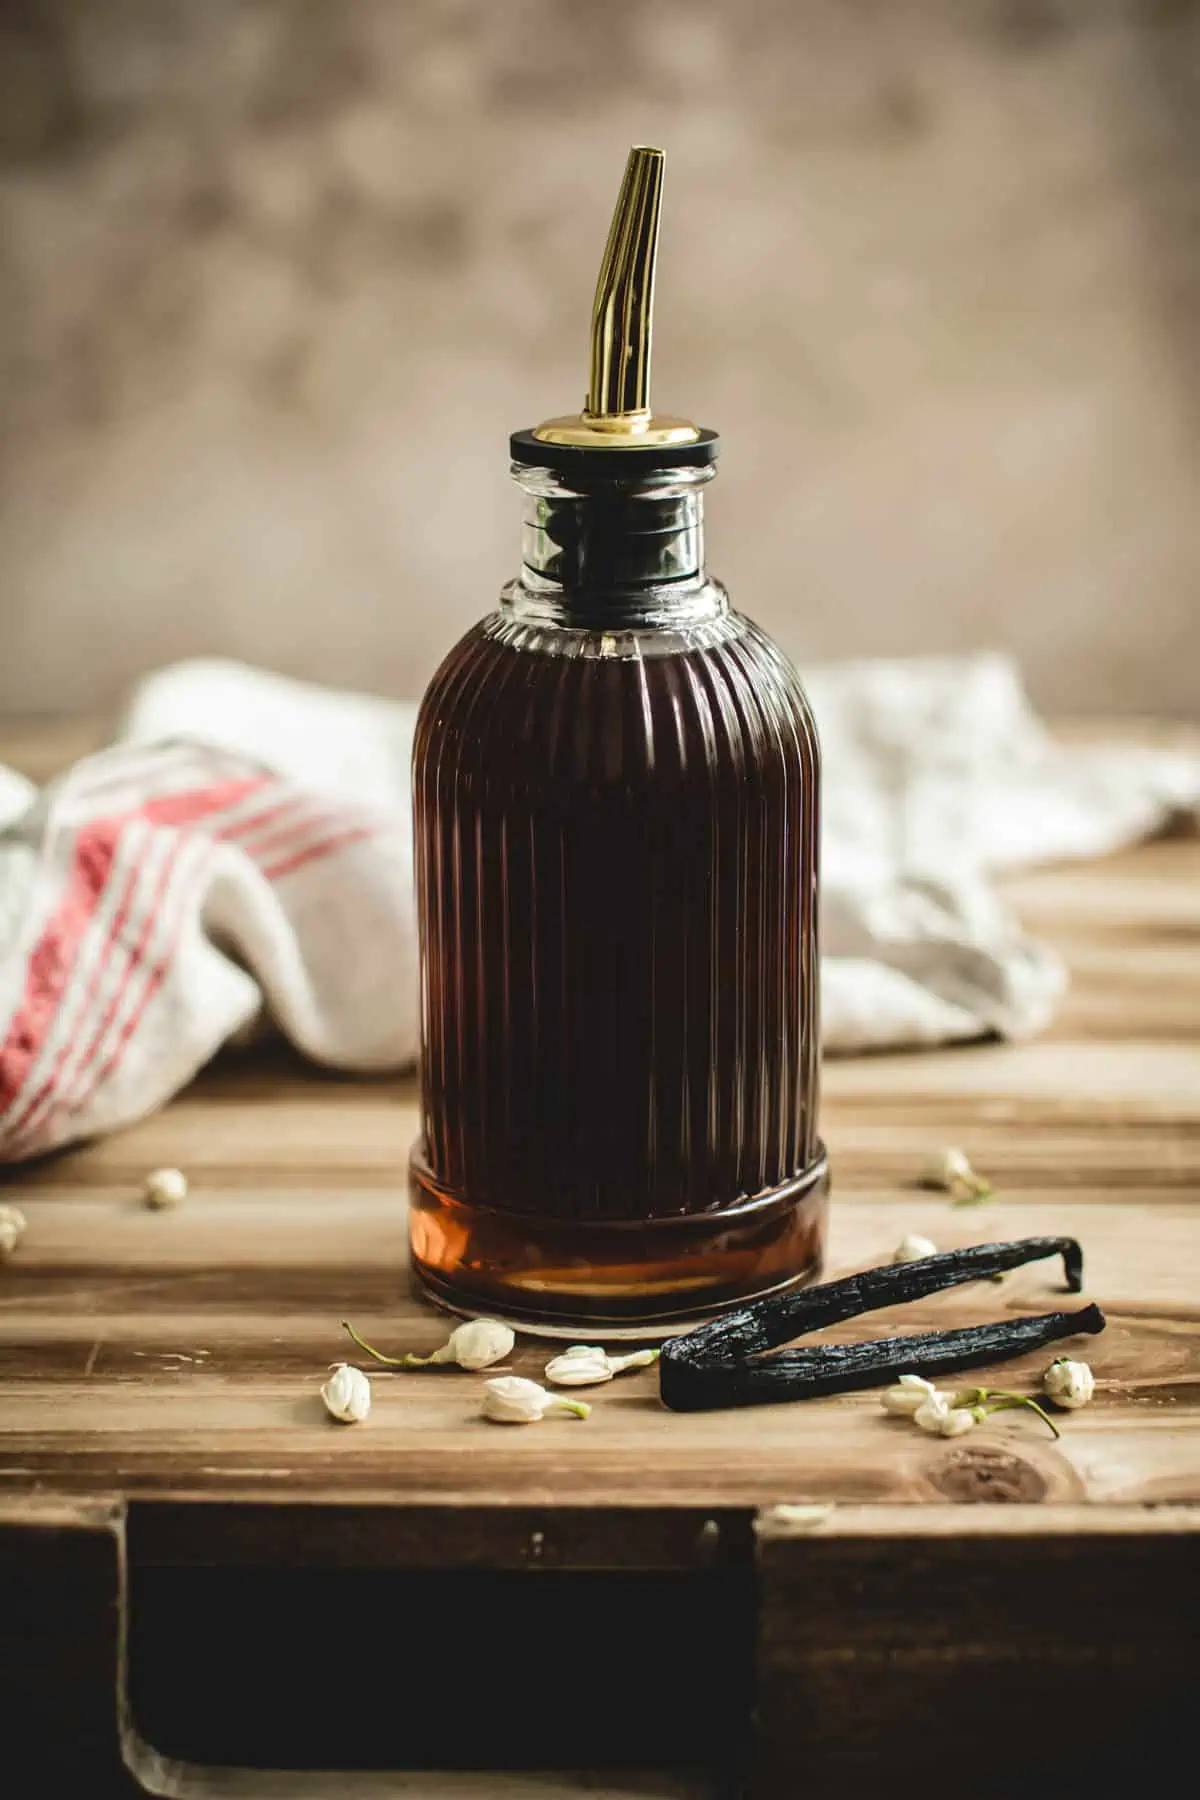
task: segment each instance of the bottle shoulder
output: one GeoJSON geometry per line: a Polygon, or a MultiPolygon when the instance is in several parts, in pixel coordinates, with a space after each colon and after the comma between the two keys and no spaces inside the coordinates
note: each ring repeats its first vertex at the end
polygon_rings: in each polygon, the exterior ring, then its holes
{"type": "Polygon", "coordinates": [[[503,603],[475,623],[448,653],[431,681],[431,688],[466,662],[503,668],[507,653],[529,659],[531,670],[538,659],[584,663],[592,661],[635,665],[675,657],[703,658],[718,667],[726,660],[721,653],[728,651],[740,665],[773,677],[785,686],[802,688],[800,674],[780,646],[753,620],[727,605],[691,620],[672,615],[660,623],[643,621],[636,624],[580,625],[512,609],[503,603]]]}
{"type": "Polygon", "coordinates": [[[814,767],[818,753],[812,717],[799,676],[783,652],[759,626],[732,610],[695,626],[607,632],[514,620],[500,609],[475,625],[445,659],[423,700],[417,730],[417,762],[448,756],[459,767],[520,769],[523,779],[625,779],[655,770],[662,779],[691,781],[722,765],[748,771],[784,763],[814,767]]]}

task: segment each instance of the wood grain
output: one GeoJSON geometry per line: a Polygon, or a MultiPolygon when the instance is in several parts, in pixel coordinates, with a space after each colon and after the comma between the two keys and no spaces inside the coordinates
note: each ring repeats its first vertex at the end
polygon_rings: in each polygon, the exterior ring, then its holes
{"type": "MultiPolygon", "coordinates": [[[[375,1374],[373,1416],[362,1430],[342,1430],[326,1419],[316,1391],[328,1363],[350,1353],[336,1321],[345,1312],[371,1341],[428,1351],[445,1335],[443,1321],[406,1292],[403,1276],[403,1211],[398,1196],[342,1190],[258,1195],[233,1188],[163,1216],[93,1194],[23,1196],[31,1226],[21,1260],[6,1271],[0,1317],[6,1379],[0,1399],[0,1487],[130,1494],[308,1492],[355,1501],[389,1492],[413,1501],[544,1502],[548,1499],[713,1506],[813,1497],[832,1500],[932,1498],[969,1451],[895,1426],[870,1394],[762,1411],[677,1418],[660,1410],[653,1372],[628,1376],[598,1395],[592,1418],[505,1434],[478,1417],[481,1377],[457,1372],[375,1374]]],[[[1192,1311],[1197,1224],[1186,1204],[1087,1206],[1046,1197],[969,1212],[914,1194],[905,1206],[864,1197],[841,1208],[834,1251],[838,1268],[879,1262],[907,1227],[950,1245],[1035,1230],[1079,1235],[1088,1247],[1087,1294],[1113,1309],[1109,1331],[1086,1350],[1100,1382],[1099,1400],[1053,1443],[1032,1417],[999,1418],[970,1441],[999,1446],[1044,1494],[1131,1501],[1200,1499],[1200,1337],[1192,1311]],[[1171,1309],[1167,1316],[1144,1316],[1148,1301],[1171,1309]]],[[[884,1328],[968,1322],[1060,1305],[1057,1271],[1049,1264],[1015,1273],[1001,1288],[979,1285],[841,1329],[841,1337],[872,1336],[884,1328]]],[[[549,1353],[533,1343],[515,1353],[512,1369],[537,1377],[549,1353]]],[[[1041,1362],[1007,1366],[1005,1383],[1036,1383],[1041,1362]]]]}
{"type": "MultiPolygon", "coordinates": [[[[326,1421],[315,1393],[329,1361],[351,1354],[339,1317],[390,1347],[431,1349],[444,1321],[410,1292],[406,1270],[403,1165],[417,1117],[410,1079],[339,1079],[279,1052],[221,1059],[166,1111],[106,1141],[8,1174],[4,1186],[31,1222],[19,1254],[0,1271],[0,1491],[323,1495],[351,1502],[390,1494],[416,1502],[593,1501],[745,1506],[809,1497],[842,1501],[938,1498],[946,1467],[960,1467],[968,1450],[895,1429],[868,1394],[748,1414],[672,1418],[657,1407],[653,1374],[630,1376],[601,1393],[591,1420],[505,1434],[478,1419],[479,1376],[376,1374],[374,1414],[362,1430],[344,1431],[326,1421]],[[185,1168],[193,1191],[178,1212],[152,1214],[140,1204],[140,1177],[162,1162],[185,1168]]],[[[1098,1400],[1053,1444],[1031,1418],[1002,1416],[971,1438],[971,1455],[995,1445],[1046,1495],[1128,1503],[1200,1500],[1200,1054],[1199,845],[1164,842],[1098,864],[1036,872],[1011,884],[1027,924],[1061,945],[1076,977],[1069,1005],[1050,1033],[1036,1042],[830,1062],[822,1115],[835,1166],[831,1273],[880,1261],[907,1229],[952,1245],[1041,1231],[1077,1234],[1087,1253],[1087,1294],[1109,1310],[1110,1330],[1087,1350],[1100,1382],[1098,1400]],[[958,1208],[911,1185],[924,1150],[961,1141],[1000,1195],[986,1208],[958,1208]],[[1095,1032],[1106,1007],[1127,1023],[1123,1036],[1095,1032]],[[1125,958],[1132,943],[1145,953],[1133,980],[1125,958]]],[[[964,1323],[1057,1304],[1052,1266],[1015,1273],[1000,1289],[970,1287],[901,1313],[896,1327],[964,1323]]],[[[512,1367],[536,1376],[547,1353],[525,1342],[512,1367]]],[[[1004,1379],[1030,1383],[1039,1369],[1016,1363],[1004,1379]]]]}
{"type": "MultiPolygon", "coordinates": [[[[1063,1795],[1094,1755],[1067,1766],[1043,1717],[1046,1681],[1094,1713],[1096,1756],[1145,1756],[1146,1733],[1177,1686],[1186,1617],[1195,1616],[1200,1485],[1200,844],[1175,840],[1083,867],[1040,870],[1008,884],[1026,925],[1062,948],[1074,986],[1054,1029],[1034,1043],[830,1062],[822,1117],[835,1169],[831,1274],[881,1261],[907,1230],[949,1246],[1031,1233],[1074,1234],[1086,1249],[1086,1295],[1106,1307],[1110,1327],[1083,1350],[1099,1380],[1093,1406],[1064,1420],[1057,1444],[1033,1416],[1003,1414],[962,1441],[932,1440],[883,1415],[871,1394],[716,1415],[667,1415],[648,1371],[596,1392],[593,1417],[504,1432],[478,1417],[479,1375],[375,1373],[370,1421],[347,1430],[326,1418],[316,1392],[330,1361],[349,1356],[341,1316],[387,1348],[431,1349],[446,1323],[410,1291],[405,1264],[404,1160],[417,1115],[410,1079],[350,1080],[307,1068],[283,1050],[222,1058],[167,1110],[114,1138],[5,1175],[0,1196],[20,1202],[30,1229],[0,1276],[0,1670],[21,1661],[25,1747],[60,1741],[75,1702],[61,1620],[78,1616],[79,1683],[116,1681],[113,1631],[129,1563],[142,1624],[243,1585],[310,1576],[418,1584],[431,1569],[480,1582],[520,1640],[509,1581],[629,1580],[635,1635],[696,1634],[694,1609],[755,1606],[758,1729],[747,1777],[756,1796],[878,1792],[884,1771],[906,1767],[939,1793],[927,1752],[932,1704],[979,1793],[991,1778],[977,1745],[1037,1713],[1031,1761],[1063,1795]],[[991,1205],[962,1209],[912,1183],[926,1149],[961,1142],[998,1189],[991,1205]],[[186,1169],[193,1191],[178,1211],[153,1214],[140,1203],[142,1175],[164,1162],[186,1169]]],[[[99,1793],[300,1792],[263,1773],[205,1787],[193,1770],[112,1737],[110,1699],[87,1690],[75,1732],[99,1793]]],[[[841,1328],[841,1337],[994,1318],[1063,1304],[1050,1263],[841,1328]]],[[[408,1778],[338,1777],[346,1793],[410,1795],[408,1778]]],[[[654,1748],[687,1762],[682,1700],[654,1748]]],[[[178,1648],[141,1666],[177,1666],[204,1692],[204,1662],[178,1648]]],[[[668,1793],[664,1778],[613,1777],[612,1793],[668,1793]]],[[[548,1776],[509,1791],[555,1800],[576,1787],[548,1776]]],[[[525,1340],[511,1367],[537,1376],[549,1352],[525,1340]]],[[[1035,1386],[1040,1357],[1004,1367],[1005,1385],[1035,1386]]],[[[147,1701],[185,1737],[190,1728],[145,1678],[147,1701]]]]}
{"type": "Polygon", "coordinates": [[[1195,1602],[1200,1592],[1200,1512],[1184,1508],[1150,1529],[1111,1509],[1010,1506],[968,1508],[949,1524],[932,1509],[903,1507],[847,1511],[833,1526],[797,1531],[767,1515],[760,1525],[759,1722],[752,1778],[756,1800],[793,1800],[796,1794],[872,1799],[883,1793],[1067,1796],[1131,1795],[1187,1764],[1191,1726],[1195,1602]]]}

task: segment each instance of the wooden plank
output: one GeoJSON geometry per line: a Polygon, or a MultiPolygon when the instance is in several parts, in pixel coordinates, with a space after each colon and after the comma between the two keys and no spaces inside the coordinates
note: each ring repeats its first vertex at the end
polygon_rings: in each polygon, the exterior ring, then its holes
{"type": "Polygon", "coordinates": [[[134,1785],[125,1778],[118,1743],[117,1682],[122,1536],[121,1505],[102,1500],[71,1502],[34,1496],[17,1509],[10,1503],[0,1507],[0,1667],[3,1683],[5,1777],[15,1793],[40,1793],[101,1800],[131,1800],[134,1785]]]}
{"type": "Polygon", "coordinates": [[[749,1565],[754,1515],[749,1509],[701,1510],[656,1507],[522,1506],[318,1505],[192,1500],[150,1500],[134,1502],[129,1512],[129,1555],[138,1567],[321,1568],[392,1571],[409,1569],[608,1572],[627,1570],[691,1573],[749,1565]]]}
{"type": "MultiPolygon", "coordinates": [[[[1037,1770],[1058,1797],[1126,1760],[1153,1725],[1165,1747],[1156,1695],[1187,1713],[1176,1675],[1195,1589],[1200,1470],[1200,911],[1200,845],[1176,840],[1091,865],[1039,871],[1006,884],[1026,924],[1062,948],[1075,982],[1061,1017],[1041,1040],[829,1062],[822,1118],[834,1165],[830,1273],[880,1262],[907,1230],[948,1246],[1038,1232],[1073,1234],[1085,1244],[1088,1288],[1111,1322],[1083,1351],[1099,1376],[1094,1405],[1064,1420],[1057,1444],[1033,1416],[1002,1414],[962,1441],[933,1440],[884,1415],[870,1394],[733,1414],[669,1416],[649,1372],[597,1392],[592,1418],[503,1432],[478,1417],[478,1375],[376,1373],[371,1420],[349,1430],[327,1420],[316,1393],[329,1361],[349,1355],[340,1316],[386,1347],[430,1349],[446,1325],[409,1290],[403,1172],[417,1117],[412,1078],[353,1080],[312,1070],[281,1049],[222,1058],[170,1107],[126,1132],[3,1178],[30,1221],[20,1252],[0,1269],[0,1670],[24,1655],[12,1631],[34,1603],[23,1570],[40,1570],[39,1603],[65,1618],[75,1592],[92,1595],[78,1665],[45,1637],[13,1692],[37,1685],[52,1662],[94,1685],[113,1618],[124,1506],[143,1635],[204,1596],[228,1598],[316,1569],[349,1581],[416,1582],[435,1565],[512,1618],[509,1580],[629,1582],[631,1617],[698,1621],[712,1593],[740,1619],[749,1582],[758,1594],[759,1739],[750,1778],[756,1796],[876,1793],[902,1767],[933,1791],[947,1757],[981,1795],[1001,1769],[1037,1770]],[[998,1189],[988,1206],[961,1209],[913,1184],[928,1148],[961,1141],[998,1189]],[[149,1213],[139,1199],[144,1172],[162,1163],[186,1168],[193,1191],[177,1212],[149,1213]],[[1047,1693],[1090,1718],[1086,1745],[1048,1729],[1047,1693]]],[[[560,1800],[583,1779],[547,1773],[484,1789],[476,1777],[288,1776],[236,1767],[217,1776],[127,1733],[121,1761],[90,1689],[76,1734],[71,1695],[50,1679],[28,1717],[104,1766],[88,1795],[183,1794],[411,1796],[560,1800]]],[[[1048,1263],[840,1329],[842,1339],[1063,1305],[1057,1269],[1048,1263]]],[[[143,1689],[165,1731],[204,1733],[185,1702],[207,1682],[194,1656],[184,1683],[143,1689]]],[[[704,1791],[655,1774],[588,1778],[615,1798],[704,1791]]],[[[1045,1355],[1005,1366],[1005,1384],[1035,1386],[1045,1355]]],[[[511,1366],[537,1376],[549,1352],[525,1341],[511,1366]]],[[[174,1659],[150,1645],[140,1667],[170,1669],[174,1659]]],[[[253,1722],[228,1719],[223,1742],[236,1746],[253,1722]]]]}
{"type": "Polygon", "coordinates": [[[767,1514],[760,1523],[760,1592],[756,1736],[751,1776],[755,1800],[835,1800],[892,1792],[902,1770],[905,1792],[944,1793],[963,1786],[974,1795],[1122,1795],[1168,1780],[1190,1751],[1196,1603],[1200,1596],[1200,1508],[1173,1510],[1167,1517],[1102,1509],[984,1506],[969,1509],[871,1508],[800,1526],[767,1514]]]}
{"type": "MultiPolygon", "coordinates": [[[[222,1567],[197,1569],[190,1597],[179,1585],[180,1548],[197,1517],[184,1509],[156,1527],[144,1517],[126,1544],[124,1509],[118,1502],[35,1497],[15,1508],[0,1501],[0,1668],[3,1678],[5,1792],[50,1794],[65,1800],[135,1800],[149,1793],[195,1800],[474,1800],[564,1800],[586,1791],[595,1800],[709,1800],[714,1783],[703,1775],[632,1766],[602,1775],[547,1765],[538,1743],[595,1745],[584,1714],[556,1702],[557,1728],[527,1704],[529,1660],[537,1644],[522,1644],[520,1622],[508,1638],[525,1652],[520,1661],[493,1666],[482,1689],[472,1668],[464,1687],[444,1677],[450,1644],[439,1642],[427,1584],[424,1625],[381,1657],[372,1643],[359,1655],[319,1635],[327,1616],[316,1597],[315,1632],[301,1642],[310,1693],[241,1666],[257,1621],[239,1610],[262,1559],[235,1552],[278,1540],[244,1518],[226,1541],[222,1567]],[[224,1706],[237,1704],[239,1692],[253,1717],[275,1713],[286,1729],[298,1714],[343,1724],[335,1740],[352,1761],[338,1773],[209,1762],[166,1752],[146,1732],[198,1731],[200,1745],[230,1741],[224,1706]],[[411,1766],[402,1759],[405,1744],[428,1743],[417,1694],[424,1679],[425,1714],[442,1709],[439,1764],[476,1760],[488,1739],[461,1730],[465,1690],[476,1733],[502,1708],[515,1722],[530,1768],[506,1773],[411,1766]],[[411,1704],[389,1707],[387,1689],[400,1682],[411,1704]],[[353,1705],[331,1704],[331,1681],[353,1696],[353,1705]],[[459,1733],[446,1728],[458,1714],[459,1733]]],[[[680,1609],[680,1628],[696,1629],[698,1607],[717,1622],[749,1615],[706,1543],[698,1540],[692,1562],[702,1586],[680,1609]]],[[[320,1565],[334,1542],[367,1549],[357,1566],[379,1581],[395,1509],[382,1518],[355,1517],[353,1531],[310,1535],[301,1548],[320,1565]]],[[[649,1743],[664,1718],[674,1758],[686,1755],[684,1684],[676,1681],[674,1696],[644,1679],[646,1702],[631,1721],[649,1743]]],[[[447,1571],[428,1517],[401,1539],[401,1566],[447,1571]]],[[[450,1607],[441,1618],[441,1638],[461,1636],[461,1621],[450,1607]]],[[[656,1556],[671,1583],[681,1544],[656,1556]]],[[[532,1592],[524,1611],[536,1626],[545,1612],[532,1592]]],[[[741,1654],[740,1626],[731,1633],[730,1655],[741,1654]]],[[[548,1593],[541,1575],[518,1575],[548,1593]]],[[[505,1635],[498,1616],[484,1634],[505,1635]]]]}
{"type": "MultiPolygon", "coordinates": [[[[884,1418],[871,1394],[732,1414],[670,1416],[657,1404],[653,1372],[629,1376],[598,1394],[592,1418],[506,1434],[478,1418],[479,1378],[463,1373],[375,1374],[375,1408],[367,1426],[345,1431],[325,1418],[316,1391],[326,1365],[348,1351],[338,1314],[386,1345],[429,1350],[445,1325],[405,1289],[403,1208],[398,1198],[367,1191],[255,1193],[197,1193],[177,1213],[159,1214],[99,1196],[29,1198],[30,1231],[21,1258],[6,1269],[0,1323],[7,1378],[0,1394],[0,1487],[165,1494],[222,1491],[541,1505],[550,1501],[723,1507],[805,1498],[900,1500],[970,1492],[979,1457],[997,1458],[1038,1498],[1200,1500],[1200,1323],[1194,1281],[1200,1222],[1190,1204],[1094,1206],[1076,1196],[957,1210],[934,1194],[847,1202],[835,1210],[834,1268],[865,1266],[885,1258],[903,1229],[921,1230],[946,1246],[1038,1230],[1079,1236],[1088,1248],[1088,1294],[1110,1310],[1110,1330],[1086,1347],[1101,1387],[1092,1409],[1068,1420],[1057,1446],[1034,1420],[1002,1414],[962,1445],[925,1438],[884,1418]]],[[[1046,1263],[900,1310],[895,1328],[968,1322],[1062,1305],[1057,1267],[1046,1263]]],[[[520,1373],[540,1375],[548,1350],[527,1343],[511,1362],[520,1373]]],[[[1034,1383],[1046,1355],[1012,1363],[1004,1382],[1034,1383]]],[[[836,1335],[855,1339],[892,1327],[892,1317],[848,1324],[836,1335]]]]}

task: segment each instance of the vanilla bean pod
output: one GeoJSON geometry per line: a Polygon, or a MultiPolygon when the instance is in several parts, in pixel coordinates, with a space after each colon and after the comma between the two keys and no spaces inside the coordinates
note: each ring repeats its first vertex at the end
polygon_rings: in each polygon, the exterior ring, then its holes
{"type": "Polygon", "coordinates": [[[676,1349],[691,1363],[747,1356],[778,1347],[802,1335],[883,1307],[921,1299],[951,1286],[992,1277],[1028,1263],[1061,1254],[1067,1291],[1079,1292],[1082,1287],[1083,1255],[1078,1241],[1068,1237],[1033,1237],[1006,1243],[994,1243],[941,1252],[922,1259],[870,1269],[829,1283],[759,1301],[707,1323],[664,1345],[664,1359],[676,1349]]]}
{"type": "Polygon", "coordinates": [[[980,1326],[848,1345],[833,1345],[787,1351],[769,1359],[760,1356],[803,1335],[884,1307],[915,1301],[961,1283],[992,1278],[1029,1262],[1061,1255],[1067,1291],[1081,1291],[1084,1259],[1078,1240],[1065,1237],[1039,1237],[948,1251],[900,1264],[889,1264],[802,1291],[765,1299],[668,1341],[662,1348],[660,1393],[665,1404],[675,1410],[698,1410],[804,1397],[876,1385],[901,1372],[948,1373],[1017,1355],[1079,1332],[1092,1334],[1104,1328],[1103,1314],[1094,1305],[1074,1314],[1057,1313],[980,1326]]]}
{"type": "Polygon", "coordinates": [[[692,1360],[687,1351],[690,1337],[670,1340],[663,1348],[660,1364],[662,1401],[673,1411],[697,1411],[792,1400],[865,1388],[889,1382],[899,1373],[914,1372],[928,1377],[952,1373],[1007,1359],[1077,1334],[1094,1334],[1104,1329],[1106,1319],[1094,1303],[1078,1311],[1029,1316],[981,1326],[915,1334],[852,1344],[838,1344],[786,1351],[768,1358],[692,1360]]]}

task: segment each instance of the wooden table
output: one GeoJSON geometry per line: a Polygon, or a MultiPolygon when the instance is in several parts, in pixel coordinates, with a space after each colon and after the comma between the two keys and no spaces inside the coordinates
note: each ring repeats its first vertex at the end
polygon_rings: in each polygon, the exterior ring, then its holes
{"type": "MultiPolygon", "coordinates": [[[[1009,883],[1023,922],[1064,950],[1073,988],[1055,1028],[1034,1043],[830,1062],[822,1117],[836,1176],[831,1273],[884,1260],[905,1231],[925,1232],[943,1247],[1038,1232],[1078,1235],[1108,1331],[1080,1346],[1099,1380],[1094,1405],[1064,1419],[1057,1443],[1032,1414],[1002,1414],[961,1441],[935,1440],[884,1416],[871,1394],[728,1414],[673,1416],[658,1406],[652,1371],[597,1391],[592,1418],[504,1432],[478,1418],[478,1375],[378,1375],[369,1423],[347,1430],[326,1419],[316,1392],[328,1364],[347,1353],[340,1317],[387,1347],[431,1349],[445,1324],[407,1290],[402,1168],[416,1120],[411,1081],[331,1078],[283,1055],[223,1059],[166,1111],[105,1142],[11,1174],[0,1198],[19,1201],[30,1222],[21,1250],[0,1272],[0,1709],[9,1763],[26,1756],[44,1792],[531,1795],[707,1793],[718,1772],[738,1768],[754,1796],[872,1794],[919,1781],[924,1792],[1125,1793],[1187,1739],[1200,1555],[1200,845],[1178,840],[1009,883]],[[539,1766],[608,1768],[607,1776],[251,1776],[196,1764],[539,1766]],[[986,1208],[959,1208],[912,1185],[924,1151],[962,1143],[999,1192],[986,1208]],[[183,1167],[193,1190],[180,1210],[153,1214],[139,1202],[142,1175],[160,1163],[183,1167]]],[[[965,1323],[1059,1305],[1057,1269],[1047,1263],[904,1310],[898,1326],[965,1323]]],[[[1034,1387],[1046,1355],[1004,1368],[1004,1385],[1034,1387]]],[[[512,1367],[536,1376],[547,1352],[526,1344],[512,1367]]]]}

